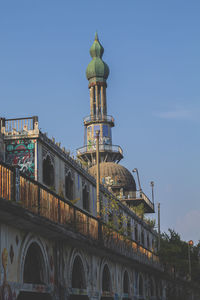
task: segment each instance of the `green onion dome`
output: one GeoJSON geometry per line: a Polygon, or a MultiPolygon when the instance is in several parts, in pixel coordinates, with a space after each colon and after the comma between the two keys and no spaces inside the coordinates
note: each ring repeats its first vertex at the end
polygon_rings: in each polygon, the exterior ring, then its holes
{"type": "Polygon", "coordinates": [[[89,64],[86,71],[86,76],[90,83],[99,81],[101,82],[105,82],[108,77],[109,73],[109,68],[108,66],[102,59],[103,54],[104,50],[103,46],[100,44],[97,33],[96,32],[94,42],[90,49],[90,54],[92,58],[92,60],[89,64]]]}

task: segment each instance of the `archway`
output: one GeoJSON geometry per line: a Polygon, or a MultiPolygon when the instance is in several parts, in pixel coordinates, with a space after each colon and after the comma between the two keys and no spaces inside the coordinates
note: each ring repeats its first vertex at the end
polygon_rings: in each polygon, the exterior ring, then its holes
{"type": "Polygon", "coordinates": [[[72,270],[71,287],[72,285],[72,293],[70,296],[70,300],[87,300],[89,299],[87,295],[87,288],[85,274],[83,263],[81,257],[78,255],[77,255],[74,260],[72,270]]]}
{"type": "Polygon", "coordinates": [[[131,299],[129,298],[130,290],[130,282],[129,278],[128,273],[127,271],[124,272],[123,281],[123,298],[124,300],[127,299],[131,299]]]}
{"type": "Polygon", "coordinates": [[[112,289],[111,276],[110,271],[107,264],[105,264],[103,269],[102,276],[102,295],[101,300],[113,300],[112,293],[112,289]]]}
{"type": "Polygon", "coordinates": [[[144,281],[142,275],[139,275],[139,286],[138,284],[139,288],[139,296],[141,300],[145,299],[144,298],[144,281]]]}
{"type": "Polygon", "coordinates": [[[36,286],[39,285],[44,287],[43,289],[45,292],[45,287],[47,279],[46,278],[45,267],[45,263],[43,255],[39,245],[35,242],[32,242],[29,246],[27,251],[26,254],[23,267],[23,283],[32,285],[31,286],[31,290],[34,285],[36,291],[30,290],[30,292],[21,291],[18,296],[16,300],[52,300],[52,298],[50,294],[43,292],[45,293],[38,292],[36,286]]]}
{"type": "Polygon", "coordinates": [[[38,284],[45,284],[45,274],[44,269],[45,271],[45,266],[43,256],[40,248],[36,242],[33,242],[29,247],[26,256],[24,265],[23,278],[23,282],[25,283],[38,284]]]}
{"type": "Polygon", "coordinates": [[[157,294],[156,293],[155,282],[154,281],[151,277],[149,281],[149,286],[150,296],[153,297],[157,294]]]}

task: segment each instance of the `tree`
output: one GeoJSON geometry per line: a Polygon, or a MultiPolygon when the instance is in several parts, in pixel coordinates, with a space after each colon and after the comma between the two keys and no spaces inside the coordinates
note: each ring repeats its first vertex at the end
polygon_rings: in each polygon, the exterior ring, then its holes
{"type": "MultiPolygon", "coordinates": [[[[189,279],[189,275],[188,252],[188,243],[181,240],[180,235],[172,229],[168,229],[169,233],[162,233],[161,237],[161,241],[159,253],[160,258],[164,265],[174,273],[174,276],[180,276],[185,279],[189,279]]],[[[200,276],[200,267],[199,260],[200,246],[199,242],[197,245],[190,248],[191,258],[192,280],[194,281],[199,280],[200,276]]]]}

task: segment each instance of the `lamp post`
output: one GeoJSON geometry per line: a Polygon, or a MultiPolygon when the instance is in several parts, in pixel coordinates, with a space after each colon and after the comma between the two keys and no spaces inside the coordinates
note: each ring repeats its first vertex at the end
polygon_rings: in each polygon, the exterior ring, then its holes
{"type": "Polygon", "coordinates": [[[150,184],[152,188],[152,201],[154,205],[154,181],[151,181],[150,184]]]}
{"type": "Polygon", "coordinates": [[[100,191],[99,193],[100,185],[100,176],[99,159],[99,136],[100,132],[98,129],[96,132],[96,169],[97,167],[96,174],[97,172],[96,181],[96,190],[97,206],[97,216],[99,216],[100,218],[101,214],[100,199],[100,191]]]}
{"type": "Polygon", "coordinates": [[[136,168],[135,168],[131,171],[134,173],[136,173],[139,187],[139,191],[142,192],[142,190],[139,177],[138,169],[136,168]]]}
{"type": "Polygon", "coordinates": [[[188,258],[189,272],[189,281],[191,281],[191,258],[190,251],[190,247],[193,246],[193,242],[191,239],[188,243],[188,258]]]}

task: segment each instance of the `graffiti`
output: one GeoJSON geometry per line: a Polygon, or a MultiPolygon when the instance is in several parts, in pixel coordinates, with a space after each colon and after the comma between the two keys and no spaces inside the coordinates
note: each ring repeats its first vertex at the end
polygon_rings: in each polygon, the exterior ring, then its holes
{"type": "Polygon", "coordinates": [[[2,253],[2,264],[4,272],[3,284],[0,288],[0,299],[5,300],[12,300],[12,293],[11,288],[7,282],[7,276],[6,274],[8,262],[8,252],[6,248],[5,247],[2,253]]]}
{"type": "Polygon", "coordinates": [[[36,177],[34,175],[34,171],[35,167],[34,160],[35,150],[34,152],[35,146],[35,144],[36,140],[26,139],[22,139],[24,140],[17,140],[11,141],[6,144],[6,161],[7,163],[12,165],[19,166],[19,170],[24,173],[28,176],[32,178],[36,177]]]}

